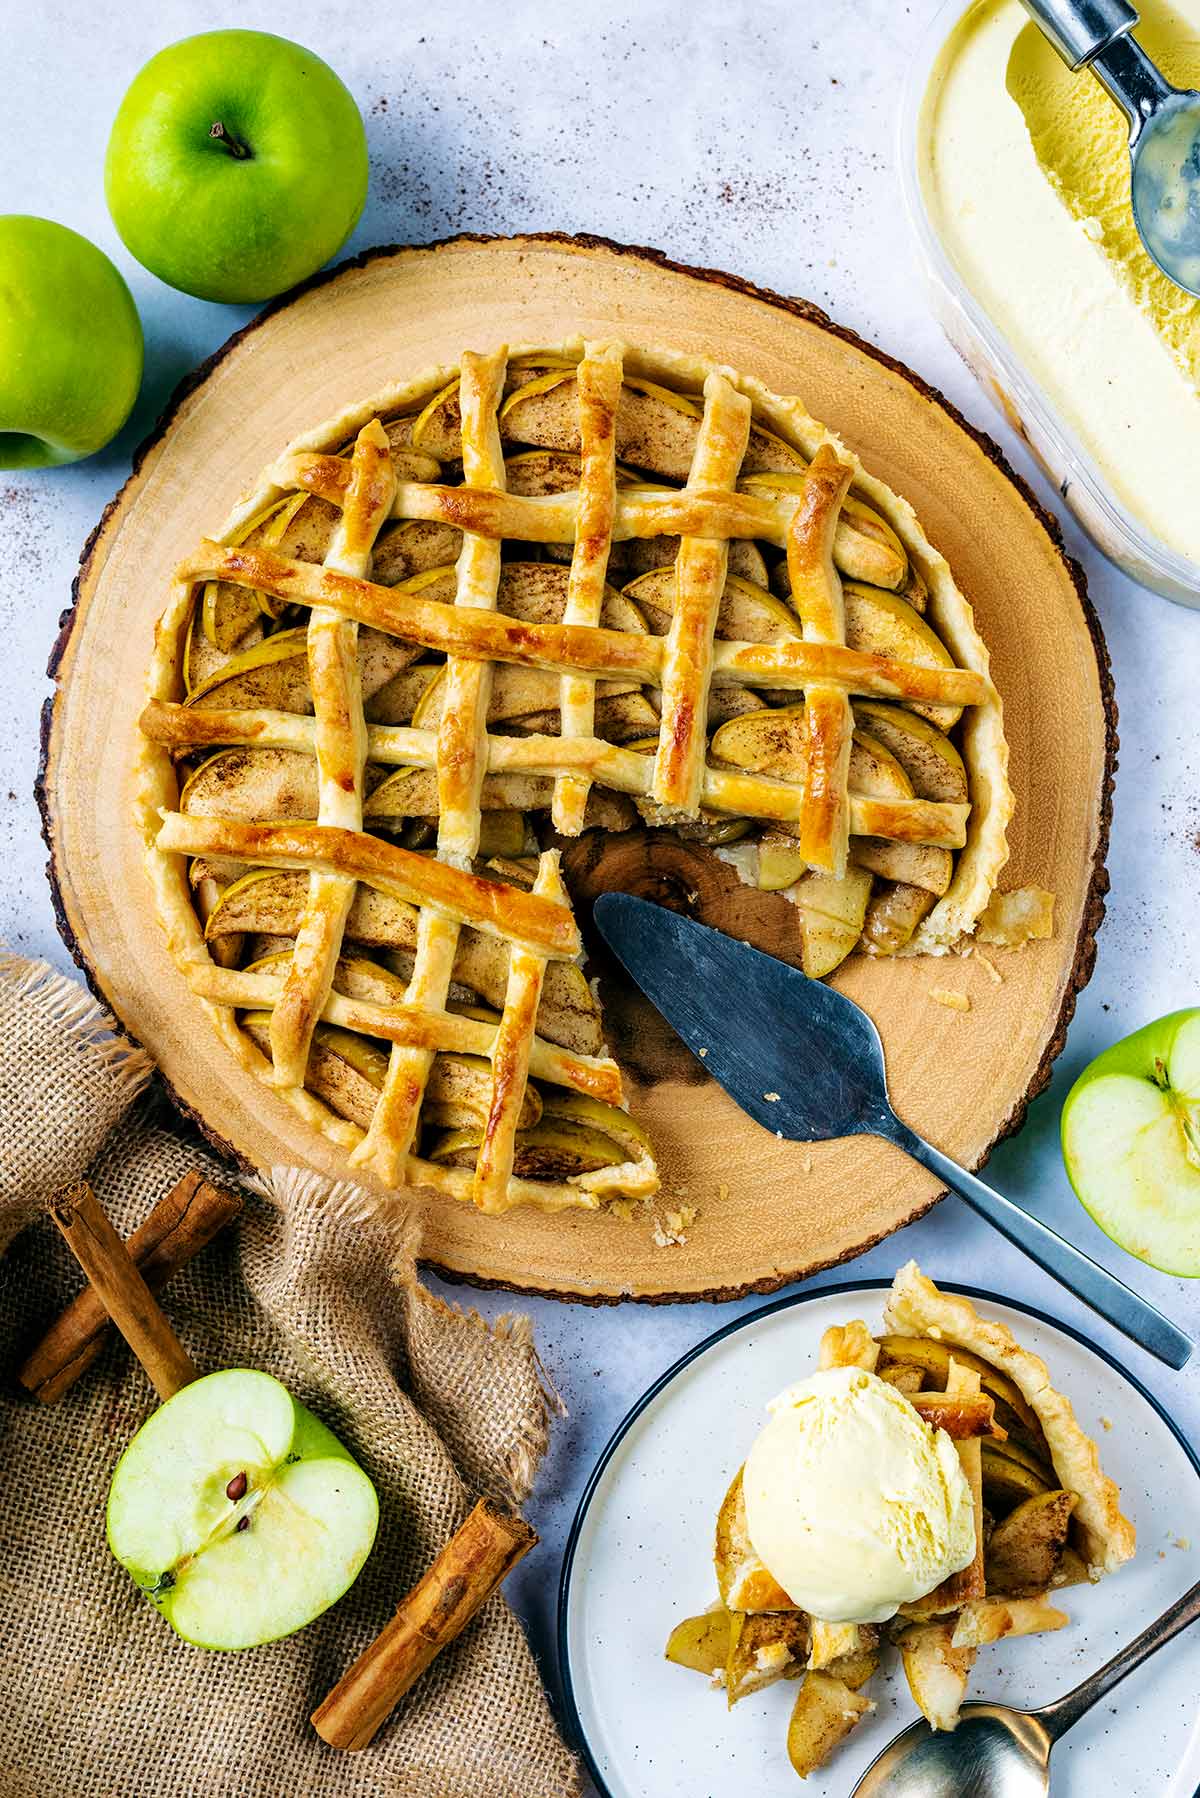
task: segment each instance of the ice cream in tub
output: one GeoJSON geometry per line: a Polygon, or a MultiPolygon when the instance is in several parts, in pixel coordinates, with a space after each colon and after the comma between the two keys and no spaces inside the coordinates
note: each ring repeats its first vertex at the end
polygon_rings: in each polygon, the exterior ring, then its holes
{"type": "MultiPolygon", "coordinates": [[[[1070,73],[1017,0],[952,0],[938,15],[914,63],[905,100],[902,157],[907,200],[943,326],[982,384],[1026,441],[1079,521],[1101,549],[1133,579],[1181,603],[1200,606],[1200,507],[1195,496],[1200,454],[1200,304],[1158,272],[1137,238],[1129,203],[1128,133],[1124,118],[1090,73],[1070,73]]],[[[1170,80],[1183,87],[1200,85],[1200,0],[1146,0],[1136,35],[1170,80]]]]}

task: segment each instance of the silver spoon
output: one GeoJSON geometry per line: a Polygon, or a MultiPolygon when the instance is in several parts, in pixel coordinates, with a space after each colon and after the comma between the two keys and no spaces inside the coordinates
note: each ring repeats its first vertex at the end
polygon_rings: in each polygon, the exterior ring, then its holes
{"type": "Polygon", "coordinates": [[[924,1719],[907,1729],[880,1754],[856,1786],[851,1798],[1043,1798],[1049,1790],[1051,1752],[1054,1746],[1118,1682],[1200,1616],[1200,1582],[1103,1667],[1056,1703],[1028,1713],[999,1704],[971,1703],[963,1706],[958,1727],[952,1732],[934,1732],[924,1719]]]}
{"type": "Polygon", "coordinates": [[[1191,295],[1200,297],[1200,92],[1175,89],[1164,77],[1131,34],[1139,15],[1128,0],[1023,0],[1026,8],[1071,70],[1090,68],[1122,109],[1128,119],[1132,177],[1132,207],[1135,225],[1149,256],[1169,279],[1191,295]]]}

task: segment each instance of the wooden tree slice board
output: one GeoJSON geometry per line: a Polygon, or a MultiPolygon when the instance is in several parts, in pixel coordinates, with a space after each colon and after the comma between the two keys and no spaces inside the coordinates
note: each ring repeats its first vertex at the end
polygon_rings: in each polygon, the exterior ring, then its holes
{"type": "MultiPolygon", "coordinates": [[[[1002,984],[974,960],[853,961],[838,981],[879,1023],[899,1114],[965,1165],[977,1166],[1044,1084],[1092,961],[1102,899],[1115,735],[1107,656],[1078,571],[1064,556],[1054,527],[990,445],[908,372],[803,304],[598,240],[531,237],[377,251],[272,309],[235,338],[187,385],[89,544],[56,656],[57,695],[47,708],[41,799],[63,932],[98,993],[155,1057],[176,1100],[246,1164],[299,1162],[342,1175],[341,1151],[304,1126],[285,1103],[239,1071],[170,960],[142,868],[129,774],[151,636],[173,567],[292,436],[394,380],[498,342],[554,343],[579,332],[671,347],[732,365],[783,393],[796,392],[909,501],[975,607],[1005,706],[1017,808],[1005,885],[1040,883],[1058,896],[1055,939],[993,956],[1002,984]],[[969,992],[971,1012],[948,1011],[928,997],[940,985],[969,992]]],[[[684,1245],[656,1247],[651,1226],[584,1213],[549,1217],[523,1210],[493,1220],[446,1201],[424,1201],[424,1256],[456,1277],[591,1300],[720,1297],[770,1288],[854,1255],[922,1213],[940,1196],[938,1183],[894,1148],[865,1137],[806,1147],[778,1141],[745,1117],[643,1005],[609,985],[610,1039],[630,1073],[632,1107],[654,1134],[664,1172],[664,1211],[685,1202],[698,1212],[684,1245]]]]}

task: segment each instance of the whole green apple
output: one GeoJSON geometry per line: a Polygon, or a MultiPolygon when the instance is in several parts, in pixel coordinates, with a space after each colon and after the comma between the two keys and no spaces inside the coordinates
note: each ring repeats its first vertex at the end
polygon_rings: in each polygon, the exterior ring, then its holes
{"type": "Polygon", "coordinates": [[[24,215],[0,215],[0,469],[37,468],[74,462],[102,448],[123,425],[137,397],[143,368],[143,338],[137,311],[123,278],[105,255],[86,238],[50,220],[24,215]]]}
{"type": "Polygon", "coordinates": [[[1165,1273],[1200,1277],[1200,1008],[1171,1013],[1114,1044],[1086,1068],[1069,1092],[1062,1115],[1062,1143],[1067,1170],[1078,1197],[1101,1228],[1126,1250],[1165,1273]]]}
{"type": "Polygon", "coordinates": [[[109,140],[104,173],[111,217],[129,251],[167,284],[202,298],[227,302],[257,302],[275,295],[312,274],[342,246],[360,216],[367,192],[368,164],[364,127],[354,99],[332,69],[304,47],[270,33],[233,29],[199,34],[161,50],[138,74],[121,103],[109,140]]]}

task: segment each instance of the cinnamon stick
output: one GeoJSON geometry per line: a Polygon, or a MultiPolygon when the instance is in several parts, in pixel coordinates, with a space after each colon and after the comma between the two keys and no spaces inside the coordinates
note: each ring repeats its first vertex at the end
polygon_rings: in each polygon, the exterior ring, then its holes
{"type": "Polygon", "coordinates": [[[310,1718],[318,1734],[332,1746],[353,1751],[366,1748],[387,1716],[442,1649],[454,1640],[512,1569],[539,1538],[527,1523],[485,1499],[479,1502],[418,1583],[409,1592],[390,1621],[318,1707],[310,1718]]]}
{"type": "Polygon", "coordinates": [[[108,1314],[144,1368],[159,1397],[164,1400],[198,1377],[198,1371],[170,1326],[125,1245],[106,1216],[87,1182],[79,1182],[56,1195],[50,1213],[108,1314]]]}
{"type": "MultiPolygon", "coordinates": [[[[190,1262],[241,1209],[241,1195],[213,1185],[193,1169],[156,1203],[125,1244],[151,1291],[158,1292],[177,1271],[190,1262]]],[[[90,1283],[66,1308],[29,1355],[16,1376],[21,1386],[44,1405],[58,1402],[99,1355],[109,1335],[111,1319],[90,1283]]]]}

